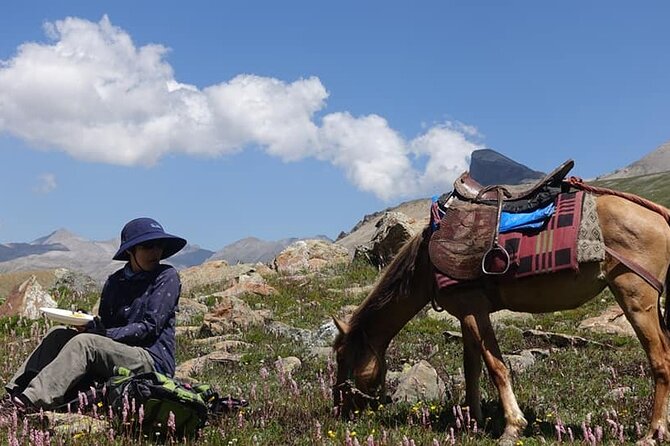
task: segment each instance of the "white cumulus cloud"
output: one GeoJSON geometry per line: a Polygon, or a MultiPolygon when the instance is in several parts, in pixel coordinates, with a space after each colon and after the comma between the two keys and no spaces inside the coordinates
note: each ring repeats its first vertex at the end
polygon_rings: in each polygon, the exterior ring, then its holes
{"type": "Polygon", "coordinates": [[[246,73],[201,89],[176,80],[172,67],[166,62],[167,47],[155,44],[136,46],[127,32],[116,26],[105,16],[97,23],[77,18],[70,18],[46,24],[47,43],[23,43],[11,59],[0,61],[0,130],[25,140],[38,147],[64,151],[76,159],[124,165],[151,165],[168,153],[183,153],[196,156],[220,156],[240,151],[250,146],[262,147],[268,154],[292,162],[311,157],[331,163],[341,169],[354,185],[383,199],[434,193],[449,187],[457,174],[467,169],[471,151],[477,148],[477,131],[472,127],[447,123],[434,126],[410,140],[391,128],[386,120],[379,115],[353,116],[345,111],[318,116],[325,108],[329,93],[317,77],[308,77],[290,82],[246,73]]]}

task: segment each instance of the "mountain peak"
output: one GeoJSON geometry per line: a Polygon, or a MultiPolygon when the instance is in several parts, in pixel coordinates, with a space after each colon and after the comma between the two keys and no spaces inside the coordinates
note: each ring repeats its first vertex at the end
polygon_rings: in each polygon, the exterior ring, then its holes
{"type": "Polygon", "coordinates": [[[532,170],[526,166],[511,159],[502,154],[491,149],[480,149],[472,152],[470,164],[470,175],[476,180],[483,185],[502,184],[506,184],[510,185],[519,184],[542,178],[545,174],[541,172],[532,170]]]}
{"type": "Polygon", "coordinates": [[[83,241],[85,240],[81,237],[64,228],[60,228],[46,236],[34,240],[31,244],[36,245],[59,244],[65,244],[72,241],[83,241]]]}

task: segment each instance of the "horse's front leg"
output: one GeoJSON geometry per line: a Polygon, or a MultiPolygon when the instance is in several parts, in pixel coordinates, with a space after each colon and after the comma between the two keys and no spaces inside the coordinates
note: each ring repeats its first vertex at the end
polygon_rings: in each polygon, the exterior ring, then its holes
{"type": "Polygon", "coordinates": [[[476,312],[463,317],[461,324],[464,336],[472,336],[472,341],[477,343],[492,380],[498,391],[505,418],[506,426],[502,436],[499,440],[500,444],[514,444],[527,425],[524,415],[519,407],[511,385],[511,378],[509,370],[505,365],[502,356],[488,313],[476,312]]]}

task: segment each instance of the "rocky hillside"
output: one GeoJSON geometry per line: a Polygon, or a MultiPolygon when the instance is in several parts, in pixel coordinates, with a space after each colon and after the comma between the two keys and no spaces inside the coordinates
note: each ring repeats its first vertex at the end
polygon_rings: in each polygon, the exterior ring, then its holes
{"type": "Polygon", "coordinates": [[[667,141],[653,151],[637,161],[627,166],[612,173],[604,175],[598,178],[604,180],[633,177],[668,171],[670,171],[670,141],[667,141]]]}

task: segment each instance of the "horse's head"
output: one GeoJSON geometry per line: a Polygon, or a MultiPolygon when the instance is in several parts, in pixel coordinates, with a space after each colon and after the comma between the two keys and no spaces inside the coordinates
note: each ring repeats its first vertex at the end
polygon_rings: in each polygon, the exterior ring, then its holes
{"type": "Polygon", "coordinates": [[[368,407],[376,409],[380,403],[385,402],[385,383],[386,367],[385,360],[370,343],[366,333],[362,328],[352,330],[348,324],[337,319],[333,318],[339,333],[334,342],[334,348],[337,364],[337,371],[336,382],[333,387],[333,394],[334,406],[338,409],[341,416],[348,417],[352,412],[368,407]]]}

